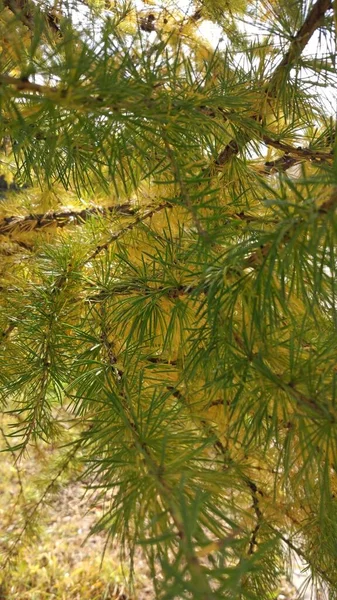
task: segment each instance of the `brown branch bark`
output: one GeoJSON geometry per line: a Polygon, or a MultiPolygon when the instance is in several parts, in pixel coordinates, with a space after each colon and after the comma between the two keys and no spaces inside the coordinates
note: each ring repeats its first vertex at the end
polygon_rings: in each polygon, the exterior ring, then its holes
{"type": "Polygon", "coordinates": [[[18,192],[18,193],[25,190],[27,186],[23,186],[21,187],[17,185],[15,181],[11,182],[7,182],[5,177],[2,173],[0,176],[0,198],[4,198],[4,192],[18,192]]]}
{"type": "MultiPolygon", "coordinates": [[[[327,11],[332,8],[331,0],[317,0],[308,14],[303,24],[293,39],[288,50],[274,71],[264,91],[269,98],[273,98],[276,96],[277,88],[280,84],[283,73],[288,73],[290,69],[300,56],[310,39],[321,23],[322,19],[327,11]]],[[[242,144],[233,138],[219,154],[215,162],[215,166],[224,166],[229,160],[240,152],[242,144]]],[[[257,122],[261,121],[262,116],[257,113],[251,117],[257,122]]],[[[249,135],[244,136],[243,144],[246,144],[251,139],[249,135]]]]}
{"type": "Polygon", "coordinates": [[[14,323],[12,322],[7,328],[0,333],[0,339],[1,337],[0,343],[8,339],[13,330],[16,328],[16,323],[14,323]]]}
{"type": "Polygon", "coordinates": [[[283,172],[284,173],[289,169],[294,166],[303,162],[302,159],[292,157],[287,154],[285,154],[279,158],[272,161],[268,161],[263,164],[265,165],[261,165],[254,166],[254,170],[261,174],[269,175],[275,173],[279,173],[283,172]]]}
{"type": "Polygon", "coordinates": [[[265,144],[274,148],[280,150],[289,155],[292,155],[293,157],[305,159],[314,162],[329,162],[333,160],[333,156],[332,152],[322,152],[313,150],[309,148],[295,147],[291,145],[274,139],[268,135],[264,135],[262,139],[265,144]]]}
{"type": "Polygon", "coordinates": [[[32,252],[34,248],[32,244],[28,244],[28,243],[21,240],[12,240],[7,241],[6,239],[4,244],[0,244],[0,255],[9,257],[17,254],[24,251],[28,252],[32,252]]]}
{"type": "Polygon", "coordinates": [[[50,96],[56,94],[61,95],[66,93],[66,90],[62,90],[61,88],[54,86],[49,86],[35,83],[28,80],[24,78],[19,78],[4,74],[0,74],[0,84],[10,85],[15,87],[19,91],[29,92],[42,94],[46,96],[50,96]]]}
{"type": "Polygon", "coordinates": [[[317,0],[308,14],[303,24],[293,39],[288,50],[274,72],[270,82],[268,91],[270,92],[277,83],[280,75],[291,67],[301,55],[303,51],[313,34],[319,27],[327,11],[332,8],[332,4],[331,0],[317,0]]]}
{"type": "Polygon", "coordinates": [[[255,551],[257,546],[258,536],[263,520],[263,514],[260,508],[259,500],[257,494],[259,493],[263,496],[263,492],[260,491],[255,483],[249,478],[244,478],[250,490],[253,504],[253,508],[256,516],[256,523],[254,528],[252,532],[248,550],[248,555],[252,555],[255,551]]]}
{"type": "MultiPolygon", "coordinates": [[[[33,32],[34,26],[34,17],[38,8],[34,3],[29,0],[3,0],[3,6],[7,8],[26,26],[33,32]]],[[[57,18],[52,11],[47,11],[42,13],[45,17],[47,23],[50,29],[56,33],[60,35],[60,29],[57,18]]]]}
{"type": "Polygon", "coordinates": [[[39,232],[51,227],[63,228],[67,225],[79,225],[83,223],[89,218],[95,216],[106,216],[114,213],[122,215],[131,216],[136,213],[136,209],[132,208],[130,204],[126,204],[116,205],[108,207],[99,207],[87,208],[80,211],[70,210],[65,209],[58,211],[20,216],[11,216],[0,219],[0,236],[12,236],[17,234],[30,232],[34,231],[39,232]]]}

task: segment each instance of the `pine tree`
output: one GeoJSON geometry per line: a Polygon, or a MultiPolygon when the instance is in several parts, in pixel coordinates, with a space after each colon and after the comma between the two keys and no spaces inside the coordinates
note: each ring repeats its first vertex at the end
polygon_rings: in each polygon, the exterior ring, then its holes
{"type": "Polygon", "coordinates": [[[19,459],[37,440],[62,444],[63,432],[72,427],[76,433],[69,450],[69,461],[78,453],[85,466],[83,477],[107,507],[97,529],[116,539],[131,557],[139,544],[148,559],[158,599],[273,598],[280,573],[287,569],[294,552],[308,565],[312,579],[325,585],[331,599],[337,596],[337,519],[336,298],[337,184],[334,99],[332,87],[336,82],[336,2],[297,0],[192,0],[185,10],[169,0],[144,4],[114,1],[43,4],[32,0],[2,0],[0,16],[1,203],[0,207],[1,303],[0,385],[3,410],[13,415],[12,449],[19,459]],[[215,48],[199,33],[206,22],[221,30],[222,41],[215,48]]]}

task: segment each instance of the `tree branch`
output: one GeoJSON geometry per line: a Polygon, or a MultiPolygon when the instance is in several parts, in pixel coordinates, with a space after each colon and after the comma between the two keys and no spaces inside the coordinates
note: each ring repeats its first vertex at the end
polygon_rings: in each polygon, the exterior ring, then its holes
{"type": "Polygon", "coordinates": [[[101,252],[108,249],[111,243],[115,242],[117,240],[123,235],[129,231],[133,229],[139,224],[155,215],[157,213],[166,208],[170,208],[173,206],[169,203],[165,202],[138,216],[133,222],[129,224],[125,227],[116,232],[110,237],[108,241],[103,244],[98,245],[93,253],[86,259],[85,264],[96,258],[101,252]]]}
{"type": "Polygon", "coordinates": [[[253,508],[256,516],[256,523],[251,535],[251,538],[249,544],[248,555],[253,555],[257,546],[257,538],[263,519],[263,514],[260,508],[259,500],[256,494],[260,493],[263,497],[263,492],[260,491],[252,480],[248,478],[244,478],[250,490],[253,504],[253,508]]]}
{"type": "Polygon", "coordinates": [[[108,207],[99,207],[87,208],[80,211],[65,209],[58,211],[20,216],[11,216],[0,219],[0,236],[11,236],[17,234],[30,232],[34,231],[38,232],[43,231],[47,228],[52,227],[62,228],[69,224],[76,225],[80,225],[92,216],[106,216],[113,213],[128,216],[134,215],[137,211],[127,203],[126,204],[116,205],[108,207]]]}
{"type": "MultiPolygon", "coordinates": [[[[256,524],[251,534],[248,551],[250,555],[254,553],[257,543],[257,536],[261,527],[262,523],[272,531],[292,550],[300,557],[304,559],[309,565],[311,561],[304,551],[297,546],[277,528],[272,525],[269,521],[265,519],[260,506],[258,495],[262,498],[266,495],[251,478],[242,473],[241,478],[250,491],[253,502],[253,507],[256,517],[256,524]]],[[[214,448],[224,458],[224,468],[227,468],[228,460],[228,452],[213,427],[209,426],[204,420],[199,420],[202,427],[215,438],[214,448]]],[[[183,394],[176,388],[169,385],[167,389],[171,391],[173,396],[188,406],[183,394]]],[[[316,566],[317,573],[327,582],[333,584],[333,582],[327,571],[316,566]]],[[[293,520],[293,516],[287,513],[288,518],[293,520]]]]}
{"type": "Polygon", "coordinates": [[[287,52],[275,70],[270,82],[269,91],[275,86],[279,78],[280,74],[286,70],[289,70],[300,56],[313,34],[318,28],[320,26],[326,12],[330,9],[332,9],[332,4],[331,0],[317,0],[308,14],[303,24],[293,39],[287,52]]]}
{"type": "Polygon", "coordinates": [[[309,148],[295,147],[289,144],[276,140],[271,137],[267,135],[263,135],[262,139],[265,144],[274,148],[282,151],[295,157],[304,159],[315,162],[329,162],[333,160],[333,152],[322,152],[314,150],[309,148]]]}
{"type": "MultiPolygon", "coordinates": [[[[32,31],[34,30],[34,16],[38,8],[35,4],[28,0],[3,0],[3,5],[7,8],[26,26],[32,31]]],[[[43,14],[50,29],[56,33],[60,34],[60,28],[57,21],[57,17],[55,15],[52,11],[47,11],[42,13],[43,14]]]]}
{"type": "MultiPolygon", "coordinates": [[[[283,72],[288,72],[289,70],[300,56],[312,36],[321,23],[326,11],[332,8],[331,0],[317,0],[308,14],[302,26],[293,39],[287,52],[271,76],[270,80],[265,89],[266,95],[270,98],[276,97],[277,88],[280,83],[280,78],[283,72]]],[[[234,156],[240,152],[242,145],[237,140],[232,139],[220,153],[215,161],[215,166],[224,166],[234,156]]],[[[258,122],[262,120],[262,116],[258,113],[251,117],[258,122]]],[[[242,143],[246,144],[252,138],[246,134],[242,143]]]]}
{"type": "Polygon", "coordinates": [[[55,86],[51,86],[39,84],[31,82],[27,79],[23,78],[19,78],[4,74],[0,74],[0,84],[10,85],[15,87],[19,91],[29,92],[42,94],[48,97],[58,95],[66,95],[66,90],[60,88],[55,86]]]}

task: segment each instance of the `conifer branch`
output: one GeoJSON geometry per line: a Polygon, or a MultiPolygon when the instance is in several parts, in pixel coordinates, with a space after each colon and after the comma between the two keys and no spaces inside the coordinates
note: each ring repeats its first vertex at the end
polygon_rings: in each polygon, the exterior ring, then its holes
{"type": "MultiPolygon", "coordinates": [[[[307,408],[317,416],[325,419],[328,418],[329,422],[333,424],[337,422],[337,416],[329,410],[325,402],[321,402],[317,399],[307,395],[298,389],[292,381],[287,382],[283,381],[279,375],[271,370],[269,370],[271,380],[290,397],[294,399],[299,407],[303,407],[307,408]]],[[[240,336],[236,331],[234,334],[234,338],[237,344],[243,353],[247,355],[251,364],[255,367],[256,371],[265,376],[265,366],[263,360],[256,354],[247,353],[243,339],[240,336]]]]}
{"type": "MultiPolygon", "coordinates": [[[[51,494],[56,483],[69,465],[74,459],[82,444],[82,439],[79,439],[74,445],[74,446],[62,461],[59,468],[55,474],[51,479],[37,502],[34,505],[31,510],[26,513],[24,524],[20,532],[14,540],[6,554],[6,557],[1,568],[4,568],[8,565],[23,537],[25,533],[40,509],[43,505],[47,497],[51,494]]],[[[21,453],[15,460],[16,464],[20,457],[21,453]]]]}
{"type": "Polygon", "coordinates": [[[9,85],[14,87],[19,92],[27,92],[36,93],[44,96],[49,98],[51,97],[58,98],[64,98],[67,92],[64,88],[60,88],[56,86],[45,85],[32,82],[27,79],[22,77],[20,78],[4,74],[0,74],[0,85],[9,85]]]}
{"type": "MultiPolygon", "coordinates": [[[[274,597],[273,571],[285,560],[285,545],[307,561],[309,569],[337,589],[332,573],[337,555],[328,525],[334,519],[336,474],[335,331],[337,321],[335,273],[337,191],[334,187],[335,121],[320,101],[310,103],[315,90],[309,87],[300,56],[310,37],[321,28],[328,39],[319,44],[315,59],[307,61],[326,89],[332,72],[332,57],[323,55],[336,39],[330,0],[309,0],[298,6],[279,0],[280,20],[274,10],[264,15],[268,40],[246,45],[230,14],[227,55],[202,51],[194,35],[197,22],[207,16],[220,26],[223,22],[221,12],[229,0],[217,0],[219,10],[207,11],[200,0],[185,18],[170,14],[162,31],[156,26],[165,14],[159,5],[131,15],[132,40],[119,24],[128,12],[118,2],[111,20],[97,10],[86,10],[87,27],[65,19],[64,38],[60,44],[46,16],[50,0],[0,0],[16,38],[0,73],[4,174],[17,168],[28,180],[64,188],[62,203],[49,211],[26,208],[39,202],[34,187],[19,196],[17,183],[0,176],[0,193],[9,191],[9,202],[21,202],[10,214],[7,199],[0,213],[1,296],[1,395],[18,418],[13,435],[21,436],[15,454],[39,437],[52,442],[60,420],[54,409],[67,398],[67,407],[83,431],[80,443],[94,489],[111,501],[96,529],[107,529],[132,549],[137,541],[146,544],[153,577],[158,574],[158,596],[219,600],[224,595],[274,597]],[[108,187],[116,193],[97,207],[87,199],[90,190],[108,187]],[[264,178],[302,164],[295,177],[264,178]],[[226,539],[228,528],[239,533],[234,545],[226,539]],[[159,30],[154,44],[140,32],[159,30]],[[43,231],[57,238],[57,243],[44,245],[43,231]],[[242,69],[233,67],[230,57],[243,56],[242,69]],[[300,29],[289,39],[289,28],[296,18],[300,29]],[[89,24],[98,34],[95,40],[89,39],[89,24]],[[288,40],[280,54],[278,41],[288,40]],[[73,191],[82,199],[73,205],[73,191]],[[239,154],[245,161],[230,160],[239,154]],[[320,534],[321,548],[314,547],[320,534]]],[[[248,0],[249,15],[260,14],[258,3],[248,0]]]]}
{"type": "Polygon", "coordinates": [[[267,135],[263,135],[262,139],[264,143],[268,146],[272,146],[276,149],[283,151],[286,155],[290,155],[294,157],[305,159],[314,162],[331,162],[333,159],[333,152],[322,152],[313,150],[309,148],[295,147],[291,145],[274,139],[267,135]]]}
{"type": "MultiPolygon", "coordinates": [[[[268,528],[274,532],[283,542],[301,558],[305,561],[306,564],[310,565],[311,561],[309,556],[296,544],[287,536],[283,533],[277,528],[273,526],[269,523],[267,523],[268,528]]],[[[332,578],[330,573],[324,569],[315,567],[316,573],[325,581],[334,587],[336,585],[332,578]]]]}
{"type": "Polygon", "coordinates": [[[186,527],[176,500],[174,491],[165,479],[165,473],[162,465],[158,464],[149,446],[144,441],[140,435],[139,430],[130,413],[130,408],[125,403],[123,394],[121,402],[123,413],[122,417],[130,432],[134,440],[134,443],[138,451],[143,457],[147,468],[153,479],[155,480],[158,492],[162,499],[163,503],[166,507],[175,527],[177,537],[179,538],[182,553],[192,577],[198,582],[200,595],[201,600],[211,600],[216,599],[209,583],[207,574],[200,561],[186,532],[186,527]]]}
{"type": "MultiPolygon", "coordinates": [[[[256,524],[251,534],[248,551],[249,555],[253,554],[257,543],[257,537],[261,527],[262,522],[272,531],[292,550],[300,557],[304,559],[307,564],[310,564],[310,560],[304,551],[295,544],[277,528],[272,525],[269,520],[265,520],[261,509],[258,494],[262,497],[266,495],[251,478],[243,474],[242,479],[249,489],[252,497],[254,511],[256,515],[256,524]]],[[[224,469],[227,469],[228,461],[228,452],[213,427],[211,427],[201,418],[200,423],[207,431],[207,433],[215,437],[214,448],[224,457],[224,469]]],[[[181,401],[183,401],[185,406],[188,406],[182,393],[171,385],[167,388],[170,389],[175,397],[181,401]]],[[[334,584],[327,571],[317,568],[317,573],[326,581],[332,585],[334,584]]],[[[294,519],[287,511],[287,515],[290,520],[294,519]]]]}
{"type": "MultiPolygon", "coordinates": [[[[265,170],[262,165],[254,168],[258,171],[267,174],[278,171],[285,171],[304,160],[319,164],[326,162],[330,164],[333,160],[333,150],[326,152],[317,151],[310,148],[296,147],[273,138],[271,133],[266,133],[266,128],[264,127],[260,135],[262,141],[267,145],[284,152],[283,156],[277,159],[264,163],[265,170]]],[[[216,165],[220,165],[228,161],[232,157],[232,151],[234,155],[239,153],[240,147],[236,140],[232,140],[218,156],[215,162],[216,165]]],[[[200,108],[202,112],[211,118],[216,118],[219,112],[223,121],[228,121],[227,112],[220,108],[216,110],[204,106],[200,108]]],[[[250,117],[255,124],[258,119],[257,114],[250,117]]],[[[248,135],[245,141],[249,141],[248,135]]]]}
{"type": "Polygon", "coordinates": [[[247,484],[251,492],[253,504],[254,511],[256,516],[256,524],[252,532],[248,550],[248,555],[254,554],[257,544],[258,534],[260,530],[263,519],[263,514],[260,508],[259,500],[257,494],[259,491],[255,483],[248,478],[247,479],[247,484]]]}
{"type": "Polygon", "coordinates": [[[30,3],[26,0],[3,0],[2,2],[4,7],[9,9],[14,15],[16,17],[26,26],[31,30],[33,30],[33,15],[31,9],[30,3]]]}
{"type": "Polygon", "coordinates": [[[104,350],[106,355],[107,361],[111,368],[115,381],[120,384],[124,375],[124,373],[121,369],[116,366],[118,361],[118,359],[114,351],[114,344],[109,339],[109,335],[105,325],[105,321],[106,313],[104,304],[101,305],[100,312],[101,317],[100,328],[101,334],[100,336],[104,350]]]}
{"type": "MultiPolygon", "coordinates": [[[[30,0],[2,0],[3,6],[7,8],[26,26],[32,31],[34,30],[34,16],[37,10],[37,6],[30,0]]],[[[48,10],[43,13],[46,19],[47,24],[51,30],[60,35],[60,29],[57,18],[53,12],[48,10]]]]}
{"type": "MultiPolygon", "coordinates": [[[[299,58],[305,47],[316,30],[320,26],[322,19],[327,11],[332,8],[331,0],[317,0],[309,12],[302,26],[293,39],[288,50],[279,64],[274,71],[265,89],[265,92],[268,98],[274,98],[277,94],[277,88],[280,84],[280,78],[284,72],[288,73],[289,70],[299,58]]],[[[244,134],[240,143],[236,139],[232,139],[219,154],[215,162],[215,166],[222,167],[233,157],[239,153],[243,145],[249,142],[251,138],[248,134],[244,134]]],[[[252,117],[255,121],[259,122],[263,119],[263,115],[257,113],[252,117]]]]}
{"type": "Polygon", "coordinates": [[[96,216],[105,216],[116,213],[120,215],[131,216],[138,212],[128,203],[118,205],[114,205],[106,207],[97,206],[90,208],[86,208],[79,211],[68,209],[63,209],[59,211],[26,215],[27,216],[16,216],[14,215],[0,219],[0,236],[11,236],[22,233],[33,232],[40,232],[51,227],[62,228],[68,225],[80,225],[86,222],[90,218],[96,216]]]}
{"type": "Polygon", "coordinates": [[[283,156],[274,160],[265,162],[264,165],[253,165],[255,171],[266,175],[278,172],[284,172],[296,165],[300,164],[307,161],[315,165],[328,164],[332,164],[334,158],[332,150],[330,153],[317,151],[309,148],[296,147],[273,139],[264,135],[262,139],[265,144],[279,150],[284,152],[283,156]]]}
{"type": "Polygon", "coordinates": [[[112,243],[116,241],[126,233],[134,229],[138,225],[146,220],[151,218],[157,213],[172,206],[169,202],[165,202],[149,210],[143,214],[138,216],[135,221],[132,222],[125,227],[116,232],[110,237],[108,241],[103,244],[98,245],[93,253],[87,258],[85,262],[86,264],[97,257],[102,251],[107,250],[112,243]]]}
{"type": "Polygon", "coordinates": [[[152,287],[144,282],[144,285],[137,284],[133,285],[132,282],[122,283],[124,282],[116,282],[109,291],[102,291],[92,296],[88,297],[87,301],[94,302],[101,302],[107,299],[110,295],[115,296],[115,295],[128,296],[135,292],[142,295],[148,295],[155,292],[162,292],[162,294],[168,298],[173,299],[184,296],[190,295],[196,291],[196,286],[184,285],[173,287],[164,286],[152,287]]]}
{"type": "Polygon", "coordinates": [[[326,12],[332,9],[332,4],[331,0],[318,0],[312,7],[301,27],[291,42],[289,49],[275,70],[268,87],[268,93],[272,92],[272,90],[278,82],[280,74],[281,74],[290,69],[299,58],[314,33],[321,25],[326,12]]]}
{"type": "MultiPolygon", "coordinates": [[[[248,554],[253,554],[257,543],[257,538],[259,530],[260,530],[263,518],[263,514],[260,508],[259,501],[257,497],[258,492],[263,498],[264,494],[251,479],[244,475],[242,475],[242,479],[249,488],[252,496],[254,511],[256,515],[257,521],[252,533],[249,545],[248,554]]],[[[224,461],[223,469],[226,470],[228,466],[228,459],[231,463],[227,449],[214,428],[204,419],[201,417],[199,421],[203,431],[214,439],[214,450],[223,457],[224,461]]],[[[183,406],[189,407],[189,405],[184,396],[178,389],[173,386],[167,386],[167,388],[172,394],[176,398],[185,405],[183,406]]],[[[215,404],[211,403],[213,407],[215,404]]],[[[192,414],[192,409],[190,407],[190,409],[192,414]]]]}
{"type": "Polygon", "coordinates": [[[166,150],[171,163],[172,168],[175,176],[176,183],[179,185],[181,198],[186,207],[190,211],[193,221],[193,222],[199,235],[205,239],[208,239],[208,234],[204,229],[202,225],[198,216],[197,209],[191,200],[187,187],[180,171],[180,169],[174,153],[168,140],[166,134],[166,132],[163,127],[163,138],[166,150]]]}
{"type": "Polygon", "coordinates": [[[287,154],[284,154],[283,156],[277,159],[270,161],[265,162],[263,165],[253,165],[253,170],[260,174],[270,175],[271,174],[285,172],[289,169],[299,164],[303,163],[303,159],[294,158],[287,154]]]}

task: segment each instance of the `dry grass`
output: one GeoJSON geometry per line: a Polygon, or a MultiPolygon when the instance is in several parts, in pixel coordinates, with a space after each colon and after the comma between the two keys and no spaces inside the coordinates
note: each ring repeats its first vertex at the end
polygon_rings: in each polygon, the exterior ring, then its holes
{"type": "MultiPolygon", "coordinates": [[[[112,545],[108,546],[102,560],[106,540],[104,535],[96,534],[88,537],[90,529],[101,515],[102,507],[90,504],[84,486],[77,481],[79,467],[74,464],[64,470],[36,512],[35,507],[42,497],[51,477],[58,469],[64,458],[61,450],[40,447],[34,449],[15,466],[11,452],[2,452],[0,466],[0,557],[2,568],[0,572],[0,600],[109,600],[116,599],[149,600],[153,598],[152,586],[146,575],[146,565],[141,556],[136,556],[135,569],[136,573],[132,593],[128,581],[128,565],[120,561],[119,547],[112,545]]],[[[7,447],[4,435],[8,423],[2,416],[1,440],[0,445],[2,451],[7,447]]]]}

